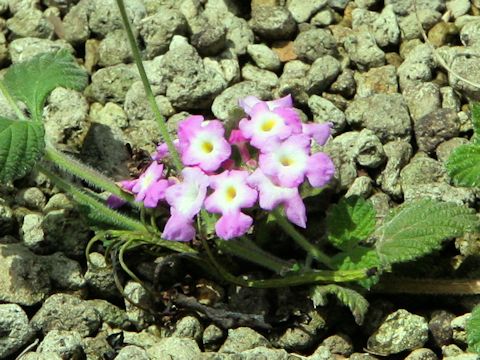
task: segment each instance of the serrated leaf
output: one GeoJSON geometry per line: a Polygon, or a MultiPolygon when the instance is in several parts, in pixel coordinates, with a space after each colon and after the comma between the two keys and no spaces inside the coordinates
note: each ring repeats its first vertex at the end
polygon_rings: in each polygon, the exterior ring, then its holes
{"type": "Polygon", "coordinates": [[[38,55],[24,62],[12,65],[5,74],[4,79],[4,83],[10,93],[14,98],[23,102],[27,105],[33,119],[37,121],[41,120],[42,111],[47,97],[51,91],[60,86],[76,90],[81,90],[86,86],[88,78],[87,73],[77,65],[74,58],[65,50],[61,50],[57,52],[51,52],[38,55]]]}
{"type": "Polygon", "coordinates": [[[349,308],[353,315],[357,324],[361,325],[362,324],[369,305],[366,299],[360,294],[352,289],[341,287],[337,285],[329,284],[331,285],[321,285],[313,286],[310,293],[310,297],[315,307],[318,306],[322,306],[326,305],[328,301],[327,296],[330,294],[334,295],[341,303],[349,308]]]}
{"type": "MultiPolygon", "coordinates": [[[[332,264],[339,270],[351,270],[381,268],[381,262],[375,249],[359,246],[358,246],[346,252],[343,252],[332,257],[332,264]]],[[[378,282],[379,278],[378,274],[363,280],[359,281],[358,284],[367,289],[369,289],[378,282]]]]}
{"type": "Polygon", "coordinates": [[[473,352],[480,353],[480,306],[476,306],[471,313],[471,315],[466,324],[466,330],[467,338],[468,350],[473,352]]]}
{"type": "Polygon", "coordinates": [[[346,250],[356,245],[361,241],[366,239],[375,229],[375,220],[376,214],[372,204],[360,197],[354,196],[341,199],[339,203],[333,206],[328,213],[326,219],[328,240],[336,247],[341,250],[346,250]]]}
{"type": "Polygon", "coordinates": [[[8,182],[22,177],[27,174],[41,157],[45,146],[44,141],[44,129],[42,123],[35,123],[28,121],[15,121],[0,117],[0,183],[8,182]]]}
{"type": "Polygon", "coordinates": [[[474,132],[474,136],[472,138],[472,142],[476,144],[480,143],[480,103],[473,103],[471,107],[471,115],[474,132]]]}
{"type": "Polygon", "coordinates": [[[459,236],[466,232],[478,228],[478,220],[472,209],[452,203],[442,202],[424,199],[405,204],[393,217],[385,222],[375,233],[377,238],[376,247],[381,260],[389,264],[407,261],[420,257],[440,248],[443,240],[459,236]]]}
{"type": "Polygon", "coordinates": [[[457,186],[475,187],[480,185],[480,144],[465,144],[456,148],[449,157],[446,163],[446,168],[449,175],[457,186]]]}

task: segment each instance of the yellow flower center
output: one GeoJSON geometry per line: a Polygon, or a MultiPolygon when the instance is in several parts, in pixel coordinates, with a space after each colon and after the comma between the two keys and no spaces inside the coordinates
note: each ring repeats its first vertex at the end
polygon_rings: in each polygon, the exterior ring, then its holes
{"type": "Polygon", "coordinates": [[[267,132],[271,131],[275,126],[276,125],[276,121],[273,119],[267,119],[267,120],[263,122],[261,127],[262,131],[267,132]]]}
{"type": "Polygon", "coordinates": [[[204,141],[201,146],[202,150],[206,153],[210,153],[212,152],[214,147],[212,143],[208,141],[204,141]]]}
{"type": "Polygon", "coordinates": [[[293,164],[293,160],[287,156],[286,157],[285,155],[280,158],[280,163],[284,166],[289,166],[293,164]]]}
{"type": "Polygon", "coordinates": [[[235,198],[237,194],[236,190],[233,186],[229,186],[226,190],[226,197],[227,201],[231,202],[235,198]]]}

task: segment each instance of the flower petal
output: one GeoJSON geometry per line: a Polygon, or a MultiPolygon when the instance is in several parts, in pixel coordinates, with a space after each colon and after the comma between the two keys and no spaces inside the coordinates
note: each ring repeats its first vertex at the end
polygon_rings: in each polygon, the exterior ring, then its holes
{"type": "Polygon", "coordinates": [[[327,184],[331,180],[335,173],[335,166],[333,162],[330,157],[326,154],[322,152],[318,152],[310,156],[308,160],[308,164],[306,174],[308,180],[313,187],[321,187],[327,184]]]}
{"type": "Polygon", "coordinates": [[[223,215],[217,222],[215,226],[216,233],[221,239],[227,240],[244,235],[248,230],[253,223],[253,219],[249,216],[241,212],[237,211],[238,212],[231,212],[223,215]]]}
{"type": "Polygon", "coordinates": [[[306,209],[302,199],[298,193],[294,196],[290,197],[284,204],[285,213],[288,219],[293,223],[302,228],[306,228],[306,223],[307,219],[306,214],[306,209]]]}
{"type": "Polygon", "coordinates": [[[193,219],[189,217],[184,216],[176,211],[173,207],[171,210],[171,215],[166,224],[163,232],[162,237],[167,240],[180,241],[188,241],[192,240],[195,236],[196,231],[193,225],[193,219]]]}

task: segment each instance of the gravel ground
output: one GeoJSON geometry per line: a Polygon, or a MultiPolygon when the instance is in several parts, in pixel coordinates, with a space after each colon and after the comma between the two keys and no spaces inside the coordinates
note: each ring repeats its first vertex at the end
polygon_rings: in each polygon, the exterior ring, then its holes
{"type": "MultiPolygon", "coordinates": [[[[468,102],[480,100],[480,90],[445,71],[438,62],[440,55],[456,73],[480,84],[480,0],[417,0],[418,16],[435,50],[423,42],[412,0],[251,0],[125,0],[143,52],[146,67],[160,110],[174,130],[176,123],[192,113],[227,119],[234,115],[238,99],[250,94],[266,100],[291,94],[302,117],[318,122],[332,121],[334,136],[326,148],[337,166],[333,195],[358,195],[372,200],[380,216],[396,203],[426,197],[474,206],[477,198],[475,190],[452,187],[443,166],[453,148],[465,143],[472,132],[468,102]]],[[[192,275],[180,259],[158,277],[154,277],[156,264],[150,258],[139,258],[134,268],[148,281],[161,281],[189,296],[177,298],[177,304],[157,301],[137,283],[124,279],[126,295],[142,307],[134,307],[120,296],[102,253],[92,253],[92,265],[87,266],[83,253],[91,234],[70,200],[54,189],[46,178],[36,173],[10,186],[1,186],[0,199],[0,359],[13,359],[26,349],[23,360],[88,359],[176,359],[248,360],[341,359],[362,360],[382,358],[418,360],[449,359],[480,359],[478,355],[466,353],[465,322],[478,297],[368,296],[371,306],[364,325],[357,327],[347,310],[333,303],[315,310],[302,289],[254,290],[220,285],[192,275]],[[236,312],[250,315],[245,318],[221,322],[236,312]],[[253,321],[259,317],[275,319],[268,324],[253,321]],[[215,314],[206,314],[204,307],[215,308],[215,314]]],[[[43,52],[67,48],[90,73],[90,83],[83,93],[59,88],[52,92],[44,112],[47,135],[56,147],[73,154],[117,180],[128,177],[131,152],[152,152],[160,137],[137,73],[114,0],[0,0],[0,65],[4,68],[43,52]]],[[[463,276],[478,276],[478,262],[470,259],[480,251],[475,239],[465,237],[448,246],[437,259],[425,261],[417,274],[431,274],[432,265],[442,266],[441,276],[465,264],[463,276]]],[[[1,97],[0,116],[11,113],[1,97]]]]}

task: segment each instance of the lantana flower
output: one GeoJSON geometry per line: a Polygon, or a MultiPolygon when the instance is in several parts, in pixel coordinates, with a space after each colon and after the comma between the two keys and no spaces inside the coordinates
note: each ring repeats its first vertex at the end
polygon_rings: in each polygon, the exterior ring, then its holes
{"type": "Polygon", "coordinates": [[[215,229],[218,236],[226,240],[245,234],[252,224],[253,220],[251,217],[241,212],[241,208],[248,208],[253,206],[257,199],[257,191],[247,185],[246,180],[249,175],[247,171],[237,170],[227,170],[218,175],[214,175],[210,176],[210,187],[215,190],[205,201],[205,206],[206,210],[214,213],[220,213],[222,215],[215,225],[215,229]]]}
{"type": "Polygon", "coordinates": [[[187,167],[182,170],[182,181],[169,187],[166,192],[166,201],[171,207],[171,215],[165,226],[162,236],[167,240],[188,241],[192,240],[195,235],[195,229],[193,225],[193,219],[201,209],[206,196],[207,190],[209,183],[209,178],[203,171],[196,167],[187,167]]]}
{"type": "Polygon", "coordinates": [[[332,123],[327,122],[325,123],[312,123],[302,124],[302,133],[312,138],[321,146],[325,145],[331,134],[332,123]]]}
{"type": "Polygon", "coordinates": [[[229,158],[231,154],[231,146],[224,137],[224,128],[221,122],[217,120],[205,121],[203,116],[191,116],[179,123],[178,134],[182,162],[188,166],[197,166],[205,171],[212,172],[217,170],[223,162],[229,158]]]}

